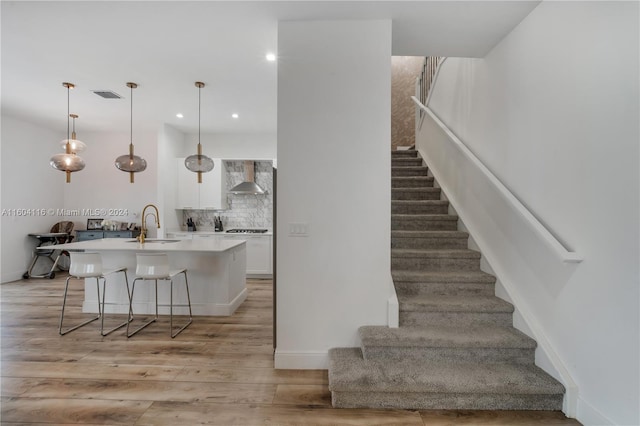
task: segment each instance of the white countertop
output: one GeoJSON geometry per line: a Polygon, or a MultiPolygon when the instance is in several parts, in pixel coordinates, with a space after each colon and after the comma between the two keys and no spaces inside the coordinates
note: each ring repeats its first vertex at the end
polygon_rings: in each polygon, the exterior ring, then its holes
{"type": "Polygon", "coordinates": [[[39,247],[39,249],[53,249],[97,251],[127,251],[138,252],[142,251],[159,252],[205,252],[218,253],[223,252],[246,243],[246,240],[232,239],[220,239],[216,238],[208,239],[186,240],[180,240],[168,242],[169,239],[147,239],[144,244],[140,244],[137,240],[124,238],[107,238],[49,246],[39,247]]]}
{"type": "Polygon", "coordinates": [[[172,230],[168,230],[165,234],[179,234],[202,235],[207,235],[226,236],[224,237],[231,236],[254,237],[263,236],[272,236],[274,232],[270,231],[263,233],[228,233],[225,231],[209,231],[205,230],[192,232],[194,231],[172,230]]]}

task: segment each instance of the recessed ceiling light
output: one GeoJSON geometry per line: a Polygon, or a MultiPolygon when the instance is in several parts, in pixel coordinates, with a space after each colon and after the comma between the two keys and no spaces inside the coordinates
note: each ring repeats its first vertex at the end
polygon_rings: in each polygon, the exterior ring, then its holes
{"type": "Polygon", "coordinates": [[[233,113],[232,116],[232,118],[236,119],[240,117],[239,116],[237,113],[233,113]]]}
{"type": "Polygon", "coordinates": [[[268,53],[267,52],[266,57],[267,60],[272,62],[276,60],[276,55],[272,53],[268,53]]]}
{"type": "Polygon", "coordinates": [[[176,116],[178,118],[182,118],[184,117],[182,113],[177,113],[176,116]]]}

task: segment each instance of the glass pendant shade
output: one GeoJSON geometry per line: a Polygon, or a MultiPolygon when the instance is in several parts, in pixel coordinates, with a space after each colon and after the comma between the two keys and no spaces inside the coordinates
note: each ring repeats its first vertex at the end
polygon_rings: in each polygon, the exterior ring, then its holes
{"type": "Polygon", "coordinates": [[[67,143],[69,142],[72,153],[79,153],[85,150],[87,145],[83,142],[79,140],[75,139],[65,139],[60,142],[61,147],[65,148],[67,143]]]}
{"type": "Polygon", "coordinates": [[[67,143],[71,144],[70,145],[71,153],[78,153],[84,151],[86,148],[86,144],[81,141],[76,139],[75,124],[75,119],[79,117],[77,114],[71,114],[69,115],[73,120],[73,126],[71,135],[71,139],[65,139],[60,142],[61,147],[66,150],[67,143]]]}
{"type": "Polygon", "coordinates": [[[186,168],[191,171],[197,173],[197,179],[198,183],[202,183],[202,173],[210,172],[214,167],[214,161],[207,156],[202,154],[202,146],[200,142],[200,120],[201,104],[200,89],[206,85],[201,82],[196,82],[195,85],[198,89],[198,96],[199,100],[198,111],[198,137],[197,154],[191,155],[186,158],[184,163],[186,168]]]}
{"type": "MultiPolygon", "coordinates": [[[[66,183],[70,183],[71,179],[71,173],[83,170],[85,167],[85,161],[75,153],[85,148],[85,144],[79,141],[75,140],[75,119],[78,116],[74,114],[68,114],[67,123],[67,138],[60,143],[66,151],[63,153],[54,155],[50,160],[50,165],[55,169],[66,173],[66,183]],[[74,128],[73,137],[69,139],[69,117],[74,117],[74,128]]],[[[75,87],[72,83],[64,82],[61,84],[67,88],[68,96],[67,103],[69,112],[69,93],[70,89],[75,87]]]]}
{"type": "Polygon", "coordinates": [[[50,160],[50,165],[54,168],[61,171],[70,172],[75,172],[83,170],[85,168],[85,164],[84,160],[80,157],[74,154],[61,153],[53,156],[50,160]]]}
{"type": "Polygon", "coordinates": [[[135,173],[144,171],[147,166],[146,160],[136,155],[131,156],[129,155],[120,155],[115,161],[115,166],[120,170],[126,172],[131,172],[135,173]]]}
{"type": "Polygon", "coordinates": [[[185,160],[185,164],[186,168],[193,172],[208,172],[212,171],[214,167],[214,163],[212,159],[204,155],[195,154],[188,156],[185,160]]]}
{"type": "Polygon", "coordinates": [[[116,158],[115,163],[116,168],[124,172],[128,172],[130,176],[130,183],[134,183],[134,174],[145,170],[147,166],[146,160],[134,154],[134,150],[132,133],[133,125],[133,89],[138,87],[136,83],[129,82],[125,85],[130,88],[131,98],[131,118],[130,137],[129,154],[122,155],[116,158]]]}

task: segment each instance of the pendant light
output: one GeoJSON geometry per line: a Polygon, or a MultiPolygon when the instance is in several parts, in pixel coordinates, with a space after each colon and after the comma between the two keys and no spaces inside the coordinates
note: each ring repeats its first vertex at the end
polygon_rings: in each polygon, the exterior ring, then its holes
{"type": "Polygon", "coordinates": [[[65,154],[57,154],[50,158],[50,164],[54,169],[65,172],[66,176],[66,183],[70,183],[71,179],[71,173],[84,169],[85,165],[84,160],[75,154],[71,146],[71,140],[69,134],[69,118],[72,116],[69,114],[70,104],[70,89],[75,87],[72,83],[64,82],[61,84],[67,88],[67,139],[62,141],[65,150],[65,154]]]}
{"type": "Polygon", "coordinates": [[[197,173],[198,183],[202,183],[202,172],[210,172],[214,167],[214,163],[212,159],[202,154],[202,148],[200,140],[201,129],[200,128],[201,97],[200,93],[201,89],[205,84],[201,82],[196,82],[195,85],[198,89],[198,137],[197,154],[188,156],[185,160],[185,164],[186,168],[193,172],[197,173]]]}
{"type": "Polygon", "coordinates": [[[130,183],[134,183],[134,173],[141,172],[145,170],[147,166],[146,160],[138,156],[134,155],[134,149],[132,133],[133,121],[133,89],[138,87],[136,83],[129,82],[125,84],[130,88],[131,108],[130,142],[129,147],[129,154],[122,155],[116,158],[115,163],[116,168],[122,171],[130,173],[130,183]]]}
{"type": "Polygon", "coordinates": [[[66,139],[61,141],[61,146],[66,149],[66,144],[69,143],[73,154],[76,154],[85,150],[87,145],[81,141],[76,139],[75,124],[75,119],[79,117],[77,114],[68,114],[72,119],[72,126],[71,139],[66,139]]]}

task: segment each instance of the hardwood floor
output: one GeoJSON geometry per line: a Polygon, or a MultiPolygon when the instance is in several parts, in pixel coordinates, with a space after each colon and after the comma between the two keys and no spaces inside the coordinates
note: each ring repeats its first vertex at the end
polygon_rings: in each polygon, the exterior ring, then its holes
{"type": "MultiPolygon", "coordinates": [[[[327,384],[327,372],[323,370],[274,370],[272,351],[272,289],[270,280],[248,280],[249,297],[232,317],[195,317],[194,323],[175,339],[170,339],[168,318],[163,318],[128,340],[121,329],[106,337],[100,337],[98,321],[60,337],[57,330],[65,276],[54,279],[34,279],[0,285],[1,424],[197,425],[446,425],[579,425],[559,412],[442,411],[332,409],[327,384]]],[[[82,297],[82,286],[76,285],[70,292],[70,303],[79,307],[82,297]]],[[[111,317],[112,324],[124,318],[111,317]]],[[[82,314],[77,310],[74,317],[81,318],[82,314]]]]}

